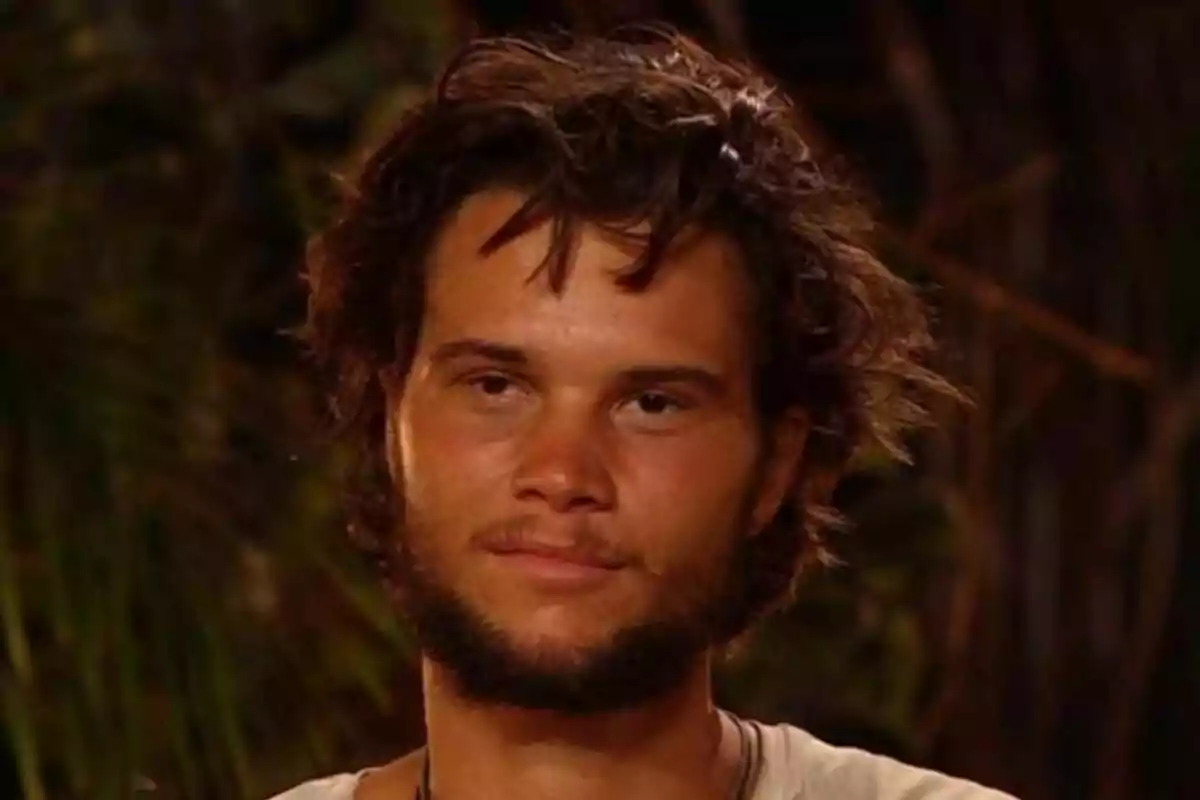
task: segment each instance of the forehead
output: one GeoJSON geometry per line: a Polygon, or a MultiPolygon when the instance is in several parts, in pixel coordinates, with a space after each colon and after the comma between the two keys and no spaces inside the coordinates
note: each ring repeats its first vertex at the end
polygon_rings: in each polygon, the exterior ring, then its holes
{"type": "Polygon", "coordinates": [[[750,285],[734,242],[717,233],[692,232],[682,237],[664,256],[653,281],[645,289],[632,290],[619,286],[616,279],[641,254],[641,243],[583,223],[569,250],[567,279],[561,293],[552,292],[547,273],[537,271],[549,252],[554,228],[549,220],[484,256],[482,246],[520,206],[526,197],[515,190],[494,189],[469,196],[444,226],[431,251],[427,289],[427,308],[423,338],[445,339],[460,336],[486,337],[533,349],[582,343],[639,343],[644,347],[658,346],[682,356],[739,359],[748,357],[751,300],[750,285]]]}

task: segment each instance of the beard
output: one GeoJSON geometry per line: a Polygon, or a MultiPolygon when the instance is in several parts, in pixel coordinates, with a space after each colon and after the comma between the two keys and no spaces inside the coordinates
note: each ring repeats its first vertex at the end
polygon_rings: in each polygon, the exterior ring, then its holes
{"type": "Polygon", "coordinates": [[[567,657],[519,645],[514,637],[478,610],[440,574],[414,544],[432,540],[420,529],[406,524],[395,555],[392,582],[400,612],[410,626],[424,655],[447,670],[463,697],[481,703],[575,715],[618,711],[640,706],[681,685],[708,649],[726,644],[737,634],[737,621],[743,618],[748,542],[741,526],[730,526],[730,552],[706,567],[707,580],[697,580],[695,571],[684,575],[677,586],[669,586],[669,602],[653,604],[657,611],[614,630],[600,643],[576,650],[567,657]]]}

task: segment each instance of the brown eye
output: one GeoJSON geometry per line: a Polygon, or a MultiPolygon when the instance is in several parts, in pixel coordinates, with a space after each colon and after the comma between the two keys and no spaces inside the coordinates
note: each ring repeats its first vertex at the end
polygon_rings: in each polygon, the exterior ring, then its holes
{"type": "Polygon", "coordinates": [[[680,405],[669,396],[659,392],[646,392],[638,396],[635,401],[639,411],[649,415],[661,415],[678,409],[680,405]]]}
{"type": "Polygon", "coordinates": [[[677,395],[660,391],[642,391],[631,395],[616,408],[616,417],[621,420],[623,425],[634,431],[664,433],[680,430],[687,424],[691,415],[686,413],[695,406],[677,395]]]}
{"type": "Polygon", "coordinates": [[[522,405],[529,394],[527,385],[519,379],[501,372],[478,372],[459,379],[458,385],[466,391],[465,398],[474,408],[483,411],[497,411],[514,409],[522,405]]]}
{"type": "Polygon", "coordinates": [[[513,383],[510,379],[503,375],[495,374],[489,374],[475,377],[471,382],[474,387],[484,394],[492,396],[499,396],[504,394],[513,387],[513,383]]]}

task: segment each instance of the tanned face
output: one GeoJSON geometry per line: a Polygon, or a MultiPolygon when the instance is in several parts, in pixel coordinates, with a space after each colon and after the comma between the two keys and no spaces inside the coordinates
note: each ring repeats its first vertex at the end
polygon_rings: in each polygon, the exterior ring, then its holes
{"type": "Polygon", "coordinates": [[[753,404],[749,286],[732,243],[717,235],[695,235],[669,253],[654,281],[642,291],[623,289],[615,279],[638,255],[636,244],[584,225],[572,253],[564,291],[555,293],[538,269],[550,242],[550,224],[535,229],[485,256],[479,249],[524,200],[516,191],[491,190],[469,197],[444,227],[430,256],[426,314],[411,369],[392,391],[388,446],[396,482],[404,500],[402,606],[415,625],[426,655],[455,677],[464,693],[479,700],[569,712],[597,711],[633,705],[668,690],[712,643],[714,622],[739,579],[740,544],[775,513],[798,447],[767,448],[753,404]]]}

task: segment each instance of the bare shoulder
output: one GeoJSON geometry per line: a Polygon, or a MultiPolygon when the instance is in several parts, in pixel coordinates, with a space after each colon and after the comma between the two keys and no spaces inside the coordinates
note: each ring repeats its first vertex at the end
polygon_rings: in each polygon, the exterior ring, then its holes
{"type": "Polygon", "coordinates": [[[761,725],[762,739],[763,769],[756,800],[943,800],[1016,800],[1012,796],[973,782],[907,764],[859,749],[831,745],[818,739],[802,729],[786,725],[761,725]]]}

